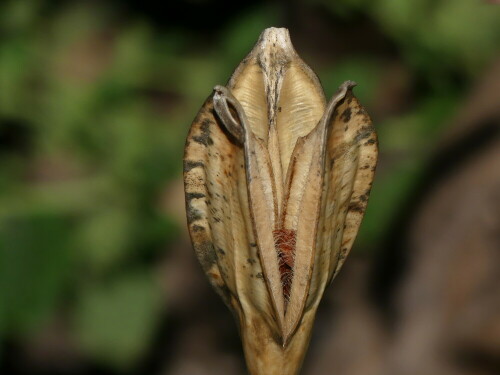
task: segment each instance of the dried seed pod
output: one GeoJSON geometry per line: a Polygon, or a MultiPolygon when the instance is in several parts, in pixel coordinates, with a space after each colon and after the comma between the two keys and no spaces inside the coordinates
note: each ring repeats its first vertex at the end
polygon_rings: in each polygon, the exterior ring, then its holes
{"type": "Polygon", "coordinates": [[[253,49],[237,68],[226,86],[217,86],[201,108],[191,127],[185,149],[184,172],[188,225],[195,251],[211,283],[235,314],[239,323],[248,366],[251,374],[297,374],[307,348],[316,310],[325,289],[340,269],[353,243],[366,207],[377,159],[377,139],[371,120],[352,92],[353,81],[344,82],[327,105],[318,77],[295,52],[286,29],[269,28],[264,31],[253,49]]]}

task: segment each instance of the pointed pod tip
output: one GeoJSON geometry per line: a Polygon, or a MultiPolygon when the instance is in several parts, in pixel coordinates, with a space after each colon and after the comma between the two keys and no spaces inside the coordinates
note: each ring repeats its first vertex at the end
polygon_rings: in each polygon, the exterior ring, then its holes
{"type": "Polygon", "coordinates": [[[357,86],[357,83],[355,81],[349,80],[341,84],[342,85],[338,88],[343,91],[345,90],[349,90],[357,86]]]}
{"type": "Polygon", "coordinates": [[[289,34],[289,30],[286,28],[274,27],[270,27],[263,30],[260,36],[260,39],[264,38],[272,38],[270,37],[279,38],[290,38],[289,34]]]}
{"type": "Polygon", "coordinates": [[[270,27],[265,29],[260,36],[257,44],[261,46],[262,49],[270,48],[275,49],[279,48],[291,53],[295,52],[290,38],[289,29],[285,28],[270,27]]]}

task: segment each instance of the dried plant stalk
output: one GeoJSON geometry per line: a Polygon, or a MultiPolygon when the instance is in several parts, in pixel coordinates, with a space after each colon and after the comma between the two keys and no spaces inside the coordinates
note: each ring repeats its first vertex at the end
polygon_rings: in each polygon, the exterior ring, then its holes
{"type": "Polygon", "coordinates": [[[340,269],[353,244],[367,204],[377,159],[377,139],[371,120],[352,92],[354,82],[346,81],[327,104],[317,76],[295,52],[286,29],[269,28],[264,31],[253,49],[237,68],[226,86],[217,86],[203,105],[191,127],[185,149],[184,172],[188,225],[195,251],[211,283],[234,313],[239,323],[247,364],[252,375],[289,375],[298,373],[307,348],[316,310],[325,289],[340,269]]]}

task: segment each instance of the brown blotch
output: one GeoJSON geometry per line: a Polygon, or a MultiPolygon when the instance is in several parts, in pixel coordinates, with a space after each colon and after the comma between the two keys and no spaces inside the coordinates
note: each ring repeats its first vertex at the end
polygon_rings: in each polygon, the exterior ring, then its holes
{"type": "Polygon", "coordinates": [[[205,194],[199,193],[186,193],[186,200],[189,201],[193,199],[196,199],[205,198],[205,194]]]}
{"type": "Polygon", "coordinates": [[[346,258],[347,256],[348,249],[347,248],[343,248],[340,253],[339,256],[339,260],[342,260],[346,258]]]}
{"type": "Polygon", "coordinates": [[[213,246],[212,242],[201,242],[203,243],[194,244],[195,251],[200,262],[204,270],[209,270],[217,261],[215,252],[213,246]]]}
{"type": "Polygon", "coordinates": [[[205,231],[206,229],[205,227],[198,225],[193,225],[192,227],[192,231],[194,232],[198,232],[205,231]]]}
{"type": "Polygon", "coordinates": [[[371,130],[366,130],[362,128],[361,129],[358,133],[355,138],[355,142],[359,142],[362,140],[367,138],[371,136],[372,133],[371,130]]]}
{"type": "Polygon", "coordinates": [[[205,165],[203,162],[199,161],[190,161],[186,160],[185,162],[184,160],[184,164],[183,168],[184,172],[188,172],[194,168],[199,167],[204,167],[205,165]]]}
{"type": "Polygon", "coordinates": [[[348,107],[342,113],[340,117],[344,123],[347,123],[351,118],[351,109],[352,108],[348,107]]]}
{"type": "Polygon", "coordinates": [[[187,209],[187,215],[188,223],[201,219],[202,217],[200,213],[197,209],[195,209],[190,206],[188,206],[187,209]]]}
{"type": "Polygon", "coordinates": [[[201,122],[200,130],[200,134],[192,137],[191,139],[196,142],[207,146],[215,144],[210,136],[210,127],[213,123],[212,119],[206,118],[201,122]]]}
{"type": "Polygon", "coordinates": [[[349,204],[348,209],[349,211],[353,211],[361,213],[365,212],[364,211],[364,207],[359,203],[361,202],[353,202],[349,204]]]}

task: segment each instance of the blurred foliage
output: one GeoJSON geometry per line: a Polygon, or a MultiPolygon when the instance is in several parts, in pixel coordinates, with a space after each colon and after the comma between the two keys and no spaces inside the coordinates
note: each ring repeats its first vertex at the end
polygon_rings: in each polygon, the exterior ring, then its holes
{"type": "MultiPolygon", "coordinates": [[[[82,351],[95,360],[119,369],[135,363],[145,351],[167,303],[161,302],[157,263],[178,238],[184,224],[161,201],[170,182],[179,179],[184,139],[189,124],[213,85],[225,82],[238,62],[249,51],[261,30],[278,22],[279,9],[273,5],[258,5],[225,21],[221,32],[201,40],[201,35],[169,28],[158,30],[145,17],[120,13],[115,2],[59,2],[53,7],[48,0],[25,0],[0,2],[0,336],[15,341],[34,334],[63,311],[69,318],[72,332],[82,351]]],[[[371,250],[389,229],[393,217],[417,183],[436,142],[453,115],[469,84],[498,52],[500,41],[500,8],[469,0],[335,0],[315,0],[312,4],[342,22],[364,18],[375,24],[394,48],[407,72],[425,88],[408,108],[377,120],[382,156],[391,160],[377,178],[358,246],[371,250]]],[[[351,79],[358,82],[357,94],[369,109],[374,108],[384,81],[385,61],[376,55],[352,55],[318,68],[305,56],[321,78],[328,97],[343,80],[351,79]]]]}
{"type": "Polygon", "coordinates": [[[96,358],[108,362],[116,367],[125,369],[139,359],[151,337],[156,324],[156,317],[160,302],[160,294],[158,288],[147,272],[134,273],[130,272],[120,278],[115,278],[109,284],[92,286],[83,290],[81,299],[76,307],[75,332],[85,351],[96,358]]]}

